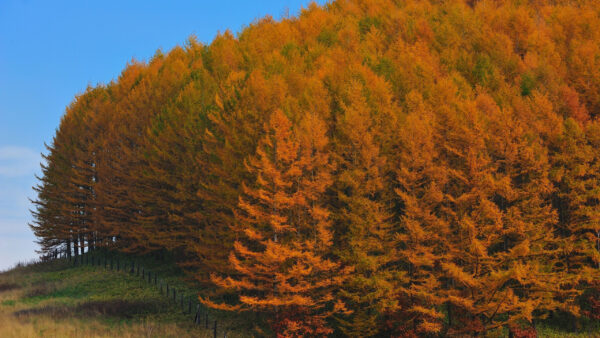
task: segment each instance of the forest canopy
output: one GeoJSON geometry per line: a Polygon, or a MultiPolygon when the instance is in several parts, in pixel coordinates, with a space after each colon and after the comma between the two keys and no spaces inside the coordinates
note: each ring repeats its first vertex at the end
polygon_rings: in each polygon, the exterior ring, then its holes
{"type": "Polygon", "coordinates": [[[558,316],[600,319],[600,286],[600,2],[596,0],[424,0],[337,0],[322,6],[311,4],[295,17],[261,18],[235,35],[227,31],[205,45],[194,39],[167,52],[158,51],[148,62],[131,61],[115,81],[87,89],[68,106],[45,157],[31,226],[45,254],[60,248],[75,256],[101,247],[136,254],[171,255],[206,288],[198,297],[209,306],[234,311],[253,311],[269,319],[271,331],[281,336],[474,335],[503,327],[529,328],[537,321],[558,316]]]}

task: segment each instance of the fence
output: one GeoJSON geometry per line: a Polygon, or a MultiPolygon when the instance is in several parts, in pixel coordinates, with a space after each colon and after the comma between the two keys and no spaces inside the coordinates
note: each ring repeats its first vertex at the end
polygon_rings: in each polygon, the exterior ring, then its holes
{"type": "Polygon", "coordinates": [[[224,338],[226,338],[228,333],[227,329],[223,327],[219,327],[217,319],[211,319],[209,315],[208,309],[198,302],[192,292],[187,292],[187,298],[185,295],[186,292],[180,288],[178,289],[158,277],[158,273],[148,270],[138,262],[133,259],[127,260],[121,260],[120,257],[108,257],[100,252],[93,251],[84,253],[77,256],[72,255],[68,255],[66,251],[56,250],[42,257],[42,261],[59,260],[67,260],[75,266],[100,266],[107,270],[118,272],[124,272],[139,277],[147,283],[156,287],[162,295],[179,307],[184,314],[190,315],[195,325],[206,330],[212,330],[214,338],[217,338],[218,330],[222,331],[224,338]]]}

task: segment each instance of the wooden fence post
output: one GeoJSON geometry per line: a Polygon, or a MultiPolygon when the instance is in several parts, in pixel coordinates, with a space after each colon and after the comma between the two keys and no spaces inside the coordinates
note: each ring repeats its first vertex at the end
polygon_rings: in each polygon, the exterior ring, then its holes
{"type": "Polygon", "coordinates": [[[208,311],[205,311],[205,328],[208,329],[209,329],[208,315],[208,311]]]}
{"type": "Polygon", "coordinates": [[[217,320],[215,320],[214,323],[214,338],[217,338],[217,320]]]}
{"type": "Polygon", "coordinates": [[[175,304],[177,303],[176,296],[176,289],[173,289],[173,300],[175,304]]]}
{"type": "Polygon", "coordinates": [[[195,315],[194,322],[196,325],[200,324],[200,305],[198,302],[197,307],[196,313],[195,315]]]}
{"type": "Polygon", "coordinates": [[[191,297],[188,297],[188,314],[191,314],[191,310],[192,304],[191,297]]]}

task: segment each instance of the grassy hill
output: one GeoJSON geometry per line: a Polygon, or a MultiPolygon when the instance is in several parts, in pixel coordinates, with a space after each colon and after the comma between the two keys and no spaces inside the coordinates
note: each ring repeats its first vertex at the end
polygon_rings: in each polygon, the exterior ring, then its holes
{"type": "MultiPolygon", "coordinates": [[[[251,328],[239,318],[212,310],[208,310],[210,328],[206,329],[205,316],[206,310],[202,309],[202,325],[194,325],[193,321],[194,315],[187,313],[188,305],[188,296],[192,296],[193,292],[187,291],[185,297],[185,305],[182,309],[178,292],[176,305],[171,296],[167,298],[160,288],[136,275],[122,270],[117,272],[101,265],[82,265],[75,266],[64,259],[50,262],[37,262],[26,265],[21,264],[11,270],[0,273],[0,337],[91,337],[214,337],[214,321],[217,320],[217,333],[219,337],[241,337],[248,336],[251,328]]],[[[142,264],[163,276],[159,280],[181,291],[186,283],[183,274],[171,265],[146,262],[142,264]]]]}

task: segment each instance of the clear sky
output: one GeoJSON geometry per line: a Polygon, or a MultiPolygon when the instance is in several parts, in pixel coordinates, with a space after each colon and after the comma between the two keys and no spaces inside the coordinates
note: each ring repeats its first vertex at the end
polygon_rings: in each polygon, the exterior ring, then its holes
{"type": "Polygon", "coordinates": [[[306,7],[310,0],[264,0],[242,1],[166,0],[162,1],[146,0],[49,1],[43,0],[0,0],[0,272],[20,261],[24,261],[37,257],[35,239],[27,225],[31,218],[29,198],[36,197],[31,188],[36,182],[34,175],[39,172],[40,154],[44,149],[43,142],[50,143],[65,108],[76,94],[83,92],[86,86],[109,82],[117,77],[130,59],[147,60],[160,48],[167,51],[177,44],[183,44],[192,33],[202,42],[209,43],[219,31],[239,32],[242,27],[267,14],[277,19],[286,13],[296,15],[302,6],[306,7]]]}

